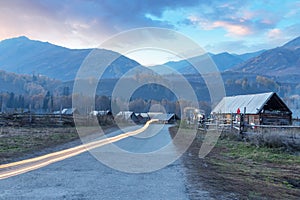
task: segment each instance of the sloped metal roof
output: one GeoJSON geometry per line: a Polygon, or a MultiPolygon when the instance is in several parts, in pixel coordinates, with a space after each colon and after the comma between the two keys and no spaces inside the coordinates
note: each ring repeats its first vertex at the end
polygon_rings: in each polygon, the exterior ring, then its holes
{"type": "Polygon", "coordinates": [[[136,117],[135,113],[131,111],[121,111],[115,116],[118,117],[123,117],[125,119],[130,119],[132,115],[136,117]]]}
{"type": "Polygon", "coordinates": [[[136,115],[138,116],[139,115],[144,118],[149,118],[149,117],[148,113],[137,113],[136,115]]]}
{"type": "Polygon", "coordinates": [[[153,119],[156,119],[162,121],[167,121],[174,117],[176,115],[172,114],[158,114],[154,116],[153,119]]]}
{"type": "Polygon", "coordinates": [[[219,103],[212,111],[211,113],[236,113],[238,108],[240,109],[241,113],[243,113],[244,109],[245,106],[246,108],[246,114],[258,114],[261,110],[267,101],[271,98],[274,93],[275,92],[271,92],[267,93],[256,94],[244,95],[240,95],[236,96],[224,97],[219,103]]]}
{"type": "Polygon", "coordinates": [[[155,116],[159,114],[164,114],[161,112],[149,112],[147,113],[151,119],[155,116]]]}
{"type": "Polygon", "coordinates": [[[102,110],[98,111],[94,110],[95,111],[91,111],[90,114],[91,115],[95,115],[93,116],[100,115],[106,115],[110,113],[110,110],[102,110]]]}
{"type": "Polygon", "coordinates": [[[75,112],[79,113],[78,112],[76,108],[66,108],[62,110],[62,114],[69,115],[71,115],[75,113],[75,112]]]}

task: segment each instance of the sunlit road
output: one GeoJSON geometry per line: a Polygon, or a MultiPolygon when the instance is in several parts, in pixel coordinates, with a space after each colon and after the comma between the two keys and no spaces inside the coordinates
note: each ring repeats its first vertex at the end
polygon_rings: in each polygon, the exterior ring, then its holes
{"type": "Polygon", "coordinates": [[[71,148],[60,151],[29,159],[23,160],[17,162],[0,165],[0,180],[3,179],[21,174],[30,171],[40,168],[59,161],[75,156],[84,152],[90,150],[109,144],[119,141],[125,138],[139,134],[143,134],[150,124],[155,121],[151,120],[142,127],[140,128],[132,127],[133,130],[128,130],[128,128],[126,132],[117,133],[113,133],[107,137],[104,136],[100,138],[90,142],[86,142],[85,144],[81,145],[71,148]]]}
{"type": "MultiPolygon", "coordinates": [[[[106,166],[93,157],[90,153],[85,151],[74,153],[73,157],[64,157],[67,153],[62,154],[63,158],[52,163],[48,163],[40,168],[6,178],[0,180],[0,199],[188,199],[184,183],[184,178],[182,165],[177,161],[160,170],[150,173],[134,174],[124,173],[110,168],[106,166]]],[[[164,126],[157,134],[147,139],[143,139],[125,136],[120,139],[110,141],[127,151],[131,151],[141,153],[154,151],[158,148],[170,143],[171,139],[168,133],[168,126],[164,126]]],[[[159,125],[153,124],[141,132],[141,137],[151,135],[151,130],[159,125]]],[[[103,148],[103,142],[94,143],[89,148],[103,148]]],[[[115,138],[121,133],[115,132],[108,137],[115,138]]],[[[33,162],[43,163],[43,159],[33,162]]],[[[131,136],[137,134],[136,132],[131,132],[131,136]]],[[[12,168],[18,166],[6,166],[12,168]]]]}

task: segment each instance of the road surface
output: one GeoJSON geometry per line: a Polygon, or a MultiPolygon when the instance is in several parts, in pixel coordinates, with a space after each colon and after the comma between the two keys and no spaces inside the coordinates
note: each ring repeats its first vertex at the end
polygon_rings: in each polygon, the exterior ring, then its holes
{"type": "MultiPolygon", "coordinates": [[[[181,200],[188,199],[188,196],[185,185],[184,170],[181,163],[178,160],[171,164],[160,170],[149,173],[140,173],[134,174],[121,172],[106,166],[93,157],[88,151],[80,154],[29,172],[0,180],[0,199],[123,199],[179,199],[181,200]]],[[[168,133],[168,125],[164,126],[157,134],[151,136],[153,129],[161,125],[154,124],[136,137],[129,137],[113,143],[127,151],[142,153],[152,151],[165,145],[170,143],[171,139],[168,133]],[[149,136],[153,137],[147,138],[149,136]]],[[[111,137],[121,134],[117,131],[110,134],[111,137]]],[[[209,197],[206,192],[203,197],[209,197]]]]}

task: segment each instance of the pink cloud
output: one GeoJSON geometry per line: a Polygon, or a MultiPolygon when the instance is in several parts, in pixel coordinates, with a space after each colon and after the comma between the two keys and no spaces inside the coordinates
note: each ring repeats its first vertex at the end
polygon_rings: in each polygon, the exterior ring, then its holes
{"type": "Polygon", "coordinates": [[[225,30],[229,33],[227,34],[230,36],[243,36],[252,34],[253,32],[250,27],[247,26],[243,24],[244,20],[242,20],[241,18],[240,23],[236,23],[224,21],[216,21],[212,22],[205,19],[200,18],[196,16],[190,16],[189,19],[193,24],[196,24],[202,28],[200,29],[207,30],[212,30],[217,28],[221,28],[225,30]]]}
{"type": "Polygon", "coordinates": [[[268,31],[267,36],[268,38],[273,39],[277,39],[282,37],[282,31],[279,29],[277,28],[273,28],[275,29],[270,29],[272,30],[268,31]]]}
{"type": "Polygon", "coordinates": [[[224,21],[214,21],[211,27],[214,28],[221,28],[225,29],[228,33],[228,35],[233,36],[243,36],[247,35],[252,34],[252,30],[248,27],[242,24],[235,24],[224,21]]]}

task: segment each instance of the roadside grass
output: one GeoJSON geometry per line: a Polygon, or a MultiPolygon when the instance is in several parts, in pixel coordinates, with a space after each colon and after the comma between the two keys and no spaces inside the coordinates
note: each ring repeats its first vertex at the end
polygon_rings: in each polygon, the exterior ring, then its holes
{"type": "MultiPolygon", "coordinates": [[[[228,139],[220,139],[211,155],[208,156],[207,162],[212,165],[218,174],[217,176],[229,184],[235,185],[234,190],[244,198],[249,199],[300,199],[300,156],[295,154],[290,153],[277,148],[257,147],[246,142],[232,140],[228,139]]],[[[226,183],[223,188],[227,190],[226,183]]]]}
{"type": "Polygon", "coordinates": [[[3,134],[1,134],[0,141],[0,163],[5,163],[9,162],[18,157],[20,157],[28,153],[34,152],[39,150],[61,144],[77,139],[78,139],[78,135],[75,128],[15,128],[10,128],[3,134]]]}
{"type": "MultiPolygon", "coordinates": [[[[190,195],[191,199],[197,199],[197,188],[207,188],[215,199],[222,199],[226,193],[230,199],[300,199],[300,156],[299,152],[294,152],[288,151],[282,148],[273,148],[262,146],[259,147],[249,142],[243,141],[228,137],[221,137],[211,152],[203,159],[199,159],[198,153],[206,134],[200,130],[196,138],[186,153],[182,157],[183,162],[187,169],[186,173],[188,184],[188,190],[196,195],[190,195]],[[231,198],[230,194],[234,194],[231,198]]],[[[175,135],[177,127],[172,127],[170,130],[171,135],[175,135]]]]}
{"type": "Polygon", "coordinates": [[[300,165],[300,156],[283,151],[279,148],[257,147],[248,143],[249,142],[242,142],[234,141],[227,139],[221,139],[217,144],[221,146],[226,146],[230,151],[226,153],[223,153],[223,155],[226,155],[237,159],[241,158],[246,159],[251,159],[252,161],[263,162],[275,163],[282,164],[296,164],[300,165]]]}
{"type": "Polygon", "coordinates": [[[53,128],[47,127],[36,127],[32,128],[28,127],[1,127],[0,132],[0,164],[2,164],[14,161],[23,157],[23,156],[38,152],[42,150],[47,149],[51,152],[53,150],[49,148],[79,139],[78,131],[80,131],[80,137],[86,140],[91,140],[95,139],[99,137],[98,133],[105,134],[117,129],[119,128],[114,124],[107,124],[100,126],[104,133],[100,133],[100,130],[98,126],[89,126],[67,127],[57,127],[53,128]]]}

